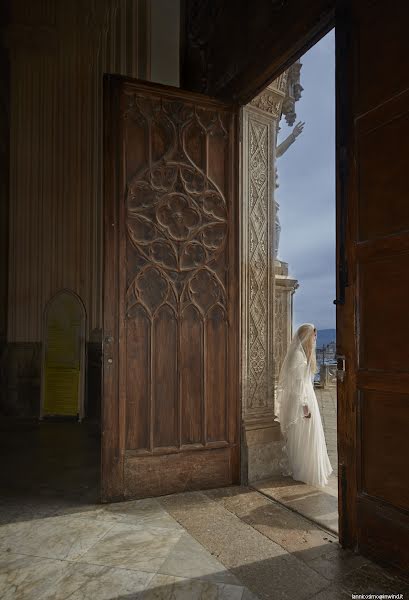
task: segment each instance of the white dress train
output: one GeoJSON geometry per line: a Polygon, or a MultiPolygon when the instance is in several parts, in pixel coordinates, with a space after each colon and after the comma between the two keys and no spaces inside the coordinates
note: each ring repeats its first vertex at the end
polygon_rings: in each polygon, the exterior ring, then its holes
{"type": "Polygon", "coordinates": [[[313,385],[311,369],[297,331],[288,350],[280,372],[275,409],[276,421],[280,422],[281,432],[284,440],[282,466],[284,475],[291,475],[295,480],[304,482],[315,487],[323,487],[328,484],[328,478],[333,470],[329,460],[320,412],[313,385]],[[311,414],[310,418],[304,418],[304,409],[306,405],[311,414]]]}
{"type": "Polygon", "coordinates": [[[317,400],[311,378],[308,378],[305,387],[305,401],[311,414],[311,418],[303,418],[299,419],[288,428],[286,437],[285,450],[288,460],[288,472],[295,480],[304,482],[315,487],[323,487],[328,484],[328,478],[333,470],[328,455],[321,417],[317,400]]]}

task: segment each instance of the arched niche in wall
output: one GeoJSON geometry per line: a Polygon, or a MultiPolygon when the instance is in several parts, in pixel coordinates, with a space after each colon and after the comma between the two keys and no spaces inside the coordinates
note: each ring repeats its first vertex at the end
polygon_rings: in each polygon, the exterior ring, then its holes
{"type": "Polygon", "coordinates": [[[64,289],[57,293],[45,306],[43,325],[42,378],[41,403],[40,419],[46,416],[78,416],[80,422],[84,417],[85,358],[85,339],[86,313],[84,305],[80,298],[74,292],[64,289]]]}

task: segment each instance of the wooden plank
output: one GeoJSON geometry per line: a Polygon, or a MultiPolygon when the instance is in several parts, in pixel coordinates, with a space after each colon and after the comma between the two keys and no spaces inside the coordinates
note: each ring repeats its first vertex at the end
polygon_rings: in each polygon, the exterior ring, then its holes
{"type": "Polygon", "coordinates": [[[372,390],[399,393],[409,393],[409,373],[405,372],[394,372],[383,369],[378,371],[359,369],[357,372],[357,387],[361,390],[372,390]]]}
{"type": "Polygon", "coordinates": [[[409,562],[407,556],[402,550],[409,547],[409,532],[408,521],[402,513],[389,505],[385,505],[379,502],[379,499],[373,499],[365,495],[358,495],[357,500],[357,508],[360,545],[360,552],[365,555],[369,555],[385,566],[393,566],[405,573],[409,571],[409,562]]]}
{"type": "Polygon", "coordinates": [[[231,464],[231,450],[217,449],[197,452],[193,451],[146,458],[127,458],[125,470],[125,496],[131,498],[139,498],[164,495],[186,491],[222,487],[233,483],[231,464]]]}

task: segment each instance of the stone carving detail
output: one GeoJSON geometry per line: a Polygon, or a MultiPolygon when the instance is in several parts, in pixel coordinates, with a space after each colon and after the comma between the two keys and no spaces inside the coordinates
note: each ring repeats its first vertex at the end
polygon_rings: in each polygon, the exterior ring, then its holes
{"type": "Polygon", "coordinates": [[[298,59],[286,72],[287,75],[285,89],[286,94],[282,106],[282,113],[285,117],[286,121],[290,127],[294,124],[296,117],[295,104],[301,97],[303,88],[300,82],[300,73],[302,64],[298,59]]]}
{"type": "Polygon", "coordinates": [[[282,95],[268,88],[257,96],[251,101],[251,105],[256,107],[272,115],[273,117],[278,118],[280,114],[282,102],[282,95]]]}
{"type": "Polygon", "coordinates": [[[275,377],[278,377],[284,358],[284,354],[286,350],[286,344],[283,336],[287,329],[287,318],[286,295],[279,291],[276,286],[275,303],[275,313],[274,317],[275,321],[274,334],[274,353],[275,373],[275,377]]]}
{"type": "Polygon", "coordinates": [[[268,208],[270,200],[268,184],[269,171],[268,126],[250,118],[249,123],[249,180],[248,235],[249,242],[248,249],[248,316],[249,320],[248,341],[247,411],[265,408],[269,376],[267,371],[268,357],[268,332],[267,327],[269,310],[268,269],[268,250],[269,236],[268,217],[269,213],[268,208]]]}
{"type": "Polygon", "coordinates": [[[207,176],[189,153],[190,132],[193,139],[197,139],[199,128],[203,136],[210,134],[226,135],[222,117],[210,111],[194,111],[182,102],[178,108],[175,102],[168,103],[136,95],[131,97],[123,118],[134,120],[145,131],[151,131],[154,123],[163,131],[161,153],[153,164],[129,179],[126,199],[128,239],[137,255],[134,263],[138,266],[127,291],[127,317],[133,318],[141,304],[152,319],[163,305],[170,305],[176,317],[191,304],[197,307],[204,318],[217,305],[226,313],[226,289],[223,279],[225,273],[223,253],[227,242],[227,208],[225,199],[219,189],[207,176]]]}
{"type": "Polygon", "coordinates": [[[287,85],[288,73],[288,71],[284,71],[279,77],[270,84],[270,87],[273,87],[279,90],[280,92],[285,93],[287,85]]]}

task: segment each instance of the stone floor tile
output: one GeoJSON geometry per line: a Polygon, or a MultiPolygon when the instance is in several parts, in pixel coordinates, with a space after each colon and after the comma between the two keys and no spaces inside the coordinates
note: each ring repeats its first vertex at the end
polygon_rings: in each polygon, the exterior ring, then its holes
{"type": "Polygon", "coordinates": [[[254,594],[249,590],[246,587],[243,592],[243,595],[241,600],[259,600],[259,597],[254,594]]]}
{"type": "Polygon", "coordinates": [[[292,556],[277,544],[264,536],[242,521],[218,503],[201,493],[190,493],[177,496],[169,496],[161,499],[161,503],[182,525],[185,529],[233,573],[242,584],[261,598],[270,599],[290,598],[294,600],[305,600],[328,585],[328,581],[299,560],[292,556]],[[303,585],[298,584],[302,581],[303,585]]]}
{"type": "Polygon", "coordinates": [[[115,523],[129,523],[130,525],[176,529],[180,529],[180,525],[163,508],[157,500],[151,499],[147,499],[100,505],[92,505],[75,510],[74,507],[67,508],[65,507],[60,510],[64,514],[70,513],[77,518],[84,518],[88,520],[107,521],[111,521],[115,523]]]}
{"type": "Polygon", "coordinates": [[[138,526],[138,527],[125,523],[115,523],[101,541],[94,544],[92,548],[81,557],[81,562],[151,572],[156,572],[165,560],[182,535],[183,530],[138,526]]]}
{"type": "Polygon", "coordinates": [[[158,573],[193,579],[193,578],[237,585],[241,585],[235,576],[231,573],[202,546],[193,538],[189,534],[184,533],[158,571],[158,573]]]}
{"type": "Polygon", "coordinates": [[[307,518],[316,522],[336,534],[338,533],[338,503],[337,492],[333,482],[323,490],[295,481],[291,477],[277,476],[266,480],[252,483],[252,488],[264,494],[270,498],[299,513],[307,518]]]}
{"type": "Polygon", "coordinates": [[[159,500],[165,508],[187,531],[219,560],[224,564],[224,558],[230,563],[239,565],[286,554],[286,551],[277,544],[263,537],[250,526],[243,522],[234,515],[200,492],[193,492],[180,495],[166,496],[159,500]]]}
{"type": "Polygon", "coordinates": [[[234,573],[244,586],[263,600],[307,600],[329,585],[327,580],[317,574],[301,561],[297,560],[294,556],[288,555],[251,563],[246,565],[242,565],[232,569],[234,573]]]}
{"type": "Polygon", "coordinates": [[[331,585],[312,597],[311,600],[351,600],[351,594],[347,592],[341,588],[331,585]]]}
{"type": "Polygon", "coordinates": [[[67,600],[110,600],[115,598],[122,597],[128,600],[139,598],[139,594],[145,589],[153,576],[151,573],[109,568],[102,566],[83,564],[76,564],[66,561],[48,559],[10,553],[0,554],[0,597],[4,600],[67,600]]]}
{"type": "Polygon", "coordinates": [[[339,545],[336,545],[336,552],[327,553],[323,553],[319,556],[309,559],[307,557],[307,562],[310,567],[330,581],[336,580],[340,581],[348,577],[351,572],[365,565],[370,563],[370,561],[362,556],[351,551],[342,549],[339,545]]]}
{"type": "Polygon", "coordinates": [[[162,574],[156,574],[148,585],[146,590],[141,594],[141,600],[242,600],[243,594],[243,587],[239,586],[194,579],[183,578],[162,574]]]}
{"type": "Polygon", "coordinates": [[[64,516],[65,517],[49,517],[41,519],[8,524],[0,526],[0,551],[8,551],[42,557],[75,560],[87,551],[113,527],[113,522],[98,522],[91,520],[78,519],[64,516]]]}
{"type": "Polygon", "coordinates": [[[231,487],[210,491],[205,493],[217,502],[221,502],[225,508],[236,514],[241,519],[291,553],[299,552],[304,562],[320,556],[334,554],[339,549],[338,538],[325,531],[315,524],[296,513],[274,502],[255,491],[240,487],[231,487]]]}
{"type": "Polygon", "coordinates": [[[153,573],[83,564],[73,565],[71,562],[71,568],[58,583],[56,589],[40,600],[111,600],[115,599],[134,600],[140,600],[142,594],[153,577],[153,573]]]}
{"type": "Polygon", "coordinates": [[[391,594],[404,594],[404,597],[409,595],[409,582],[400,581],[396,576],[389,573],[388,571],[373,563],[369,563],[361,567],[350,572],[346,577],[341,575],[336,581],[347,591],[351,593],[364,594],[376,594],[380,593],[391,594]]]}
{"type": "Polygon", "coordinates": [[[0,553],[0,597],[3,600],[42,600],[46,595],[50,587],[55,587],[58,582],[70,568],[70,563],[60,560],[54,560],[7,552],[0,553]]]}

